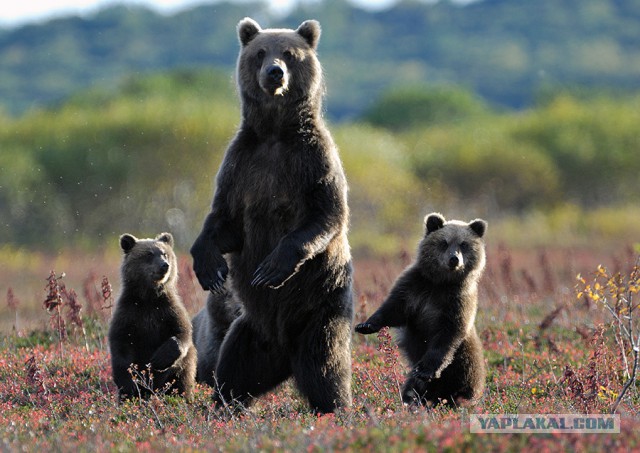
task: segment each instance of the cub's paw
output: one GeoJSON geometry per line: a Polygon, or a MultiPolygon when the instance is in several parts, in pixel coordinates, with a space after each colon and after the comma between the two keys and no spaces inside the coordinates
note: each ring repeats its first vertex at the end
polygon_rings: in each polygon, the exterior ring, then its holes
{"type": "Polygon", "coordinates": [[[174,336],[162,344],[151,357],[150,364],[154,371],[164,372],[171,368],[182,355],[182,351],[178,339],[174,336]]]}
{"type": "Polygon", "coordinates": [[[435,375],[435,371],[430,371],[419,365],[413,369],[411,373],[413,377],[421,381],[425,382],[429,382],[436,377],[435,375]]]}
{"type": "Polygon", "coordinates": [[[421,410],[426,403],[426,399],[414,388],[405,389],[402,394],[402,400],[404,405],[410,412],[415,413],[421,410]]]}
{"type": "Polygon", "coordinates": [[[355,331],[361,334],[369,334],[378,332],[381,328],[382,327],[369,322],[365,322],[359,324],[355,326],[355,331]]]}

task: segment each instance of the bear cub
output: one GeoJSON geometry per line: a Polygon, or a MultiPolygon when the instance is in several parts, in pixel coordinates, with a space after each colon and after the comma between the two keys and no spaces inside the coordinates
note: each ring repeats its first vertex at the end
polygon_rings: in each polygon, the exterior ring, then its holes
{"type": "Polygon", "coordinates": [[[216,379],[214,374],[221,346],[231,323],[242,314],[242,306],[225,284],[219,292],[210,292],[206,302],[206,306],[199,311],[192,320],[193,332],[193,341],[198,352],[196,378],[196,382],[205,383],[215,388],[216,379]]]}
{"type": "Polygon", "coordinates": [[[154,239],[139,239],[129,234],[120,236],[120,245],[124,253],[121,269],[122,289],[111,321],[108,335],[111,357],[113,378],[118,390],[118,396],[120,400],[132,397],[149,397],[152,390],[175,390],[191,401],[195,379],[196,361],[196,351],[192,341],[192,329],[189,316],[179,297],[176,286],[178,277],[176,257],[173,250],[174,239],[170,233],[162,233],[154,239]],[[129,370],[134,365],[140,372],[150,370],[152,377],[146,385],[136,385],[129,370]]]}
{"type": "Polygon", "coordinates": [[[410,362],[412,370],[403,387],[403,400],[406,404],[434,406],[442,402],[452,406],[465,402],[475,403],[483,393],[486,374],[482,346],[474,324],[477,308],[477,286],[485,265],[485,251],[483,239],[487,224],[484,220],[476,219],[469,223],[454,220],[446,221],[440,213],[432,213],[425,217],[425,235],[419,245],[416,261],[402,273],[395,283],[388,296],[377,311],[366,322],[356,325],[355,330],[362,334],[375,333],[385,326],[401,328],[400,347],[410,362]]]}

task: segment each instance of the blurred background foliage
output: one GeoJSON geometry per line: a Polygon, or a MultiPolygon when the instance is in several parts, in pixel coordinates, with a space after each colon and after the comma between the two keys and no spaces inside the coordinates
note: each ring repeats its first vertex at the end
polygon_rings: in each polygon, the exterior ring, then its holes
{"type": "Polygon", "coordinates": [[[414,245],[425,213],[435,210],[459,219],[486,218],[491,224],[493,239],[522,245],[597,243],[638,240],[640,226],[640,3],[623,0],[484,0],[462,7],[446,1],[431,3],[403,0],[386,11],[362,11],[341,0],[301,3],[287,18],[274,18],[264,3],[214,3],[165,17],[139,7],[111,7],[86,18],[69,18],[0,31],[0,185],[0,244],[53,251],[62,247],[96,248],[116,244],[115,238],[124,231],[147,237],[165,229],[175,233],[179,248],[188,249],[209,209],[217,168],[241,118],[233,80],[233,66],[238,50],[235,27],[240,18],[250,14],[266,26],[296,26],[303,18],[318,17],[324,28],[319,52],[328,78],[327,116],[342,156],[350,186],[351,244],[357,254],[388,254],[414,245]]]}
{"type": "Polygon", "coordinates": [[[431,1],[407,0],[397,1],[388,9],[376,11],[359,8],[344,0],[301,0],[285,18],[277,16],[267,1],[215,1],[169,15],[160,14],[141,6],[122,5],[109,7],[88,16],[61,18],[44,23],[0,30],[0,102],[12,115],[44,103],[62,100],[79,89],[95,85],[115,86],[129,74],[183,68],[219,67],[230,72],[235,64],[238,48],[236,25],[243,16],[255,17],[263,27],[294,27],[311,16],[321,22],[323,32],[319,50],[329,86],[327,110],[333,120],[355,119],[377,101],[381,93],[390,88],[418,84],[463,86],[494,105],[519,108],[531,105],[539,93],[549,88],[579,86],[595,89],[607,87],[619,91],[640,88],[640,3],[636,0],[479,0],[464,6],[449,0],[431,1]]]}
{"type": "MultiPolygon", "coordinates": [[[[552,217],[560,212],[573,213],[569,225],[577,226],[575,218],[597,210],[617,208],[627,212],[640,201],[640,96],[582,99],[561,93],[551,100],[516,114],[474,107],[448,120],[434,109],[434,119],[413,114],[414,99],[440,99],[446,110],[469,98],[469,92],[449,87],[446,92],[423,87],[407,98],[407,108],[393,92],[380,98],[381,106],[395,98],[394,120],[384,124],[366,114],[360,121],[330,124],[339,146],[350,185],[351,231],[353,249],[365,253],[390,253],[413,242],[422,229],[421,218],[429,210],[440,210],[450,217],[469,219],[480,215],[491,220],[519,217],[526,223],[542,213],[552,217]],[[395,127],[405,115],[410,127],[395,127]]],[[[13,118],[4,115],[0,129],[0,212],[4,242],[50,249],[70,244],[93,247],[126,231],[147,236],[165,228],[171,230],[185,248],[194,238],[208,209],[214,185],[214,177],[227,144],[239,123],[239,111],[231,77],[217,71],[178,71],[127,79],[115,91],[94,89],[73,95],[66,103],[13,118]]],[[[597,232],[620,234],[601,225],[597,232]]]]}

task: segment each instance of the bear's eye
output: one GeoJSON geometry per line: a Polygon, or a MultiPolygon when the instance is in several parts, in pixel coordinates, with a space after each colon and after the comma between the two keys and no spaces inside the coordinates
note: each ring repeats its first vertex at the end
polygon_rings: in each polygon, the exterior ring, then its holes
{"type": "Polygon", "coordinates": [[[264,59],[266,53],[264,49],[260,49],[257,53],[257,58],[260,60],[264,59]]]}
{"type": "Polygon", "coordinates": [[[446,250],[448,247],[448,242],[445,240],[441,240],[438,245],[442,250],[446,250]]]}
{"type": "Polygon", "coordinates": [[[294,58],[293,53],[290,51],[288,50],[283,52],[283,58],[284,58],[286,62],[291,62],[294,58]]]}
{"type": "Polygon", "coordinates": [[[465,242],[463,242],[460,244],[460,248],[462,252],[466,252],[468,251],[470,247],[469,243],[465,242]]]}

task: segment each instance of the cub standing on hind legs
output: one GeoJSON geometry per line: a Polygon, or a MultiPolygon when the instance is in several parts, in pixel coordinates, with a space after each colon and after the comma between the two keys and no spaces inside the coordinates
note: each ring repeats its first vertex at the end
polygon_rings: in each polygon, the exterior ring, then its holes
{"type": "Polygon", "coordinates": [[[380,307],[367,321],[356,326],[355,331],[364,334],[376,333],[384,326],[401,328],[400,346],[410,361],[412,370],[403,388],[403,401],[408,404],[436,405],[443,401],[452,406],[467,400],[474,404],[483,393],[486,374],[481,343],[474,325],[477,308],[477,285],[485,264],[485,250],[482,238],[488,225],[484,220],[477,219],[469,223],[453,220],[446,222],[443,216],[434,212],[425,218],[426,233],[419,246],[416,262],[406,269],[397,280],[387,298],[380,307]]]}
{"type": "Polygon", "coordinates": [[[149,396],[153,390],[175,390],[191,401],[196,369],[196,351],[192,341],[191,323],[187,312],[179,297],[176,286],[177,278],[177,263],[173,248],[173,236],[169,233],[162,233],[154,239],[138,239],[128,233],[120,236],[120,244],[125,256],[121,267],[122,287],[110,325],[108,336],[111,355],[113,379],[118,388],[119,400],[137,396],[149,396]],[[153,376],[152,389],[142,388],[133,381],[129,368],[133,365],[137,366],[138,371],[146,371],[148,365],[153,376]]]}

